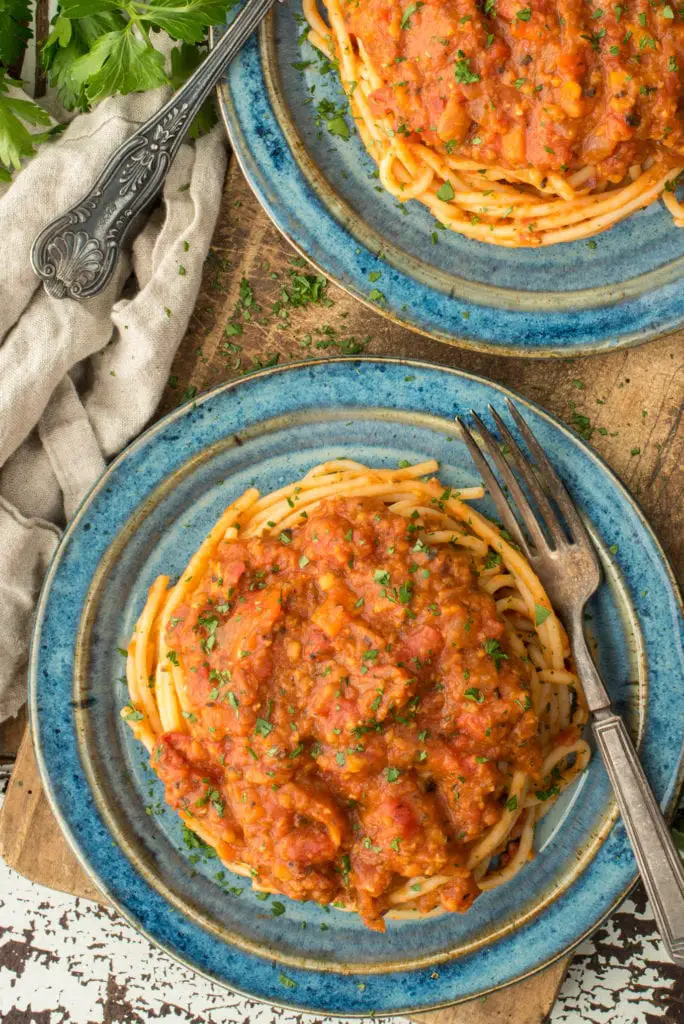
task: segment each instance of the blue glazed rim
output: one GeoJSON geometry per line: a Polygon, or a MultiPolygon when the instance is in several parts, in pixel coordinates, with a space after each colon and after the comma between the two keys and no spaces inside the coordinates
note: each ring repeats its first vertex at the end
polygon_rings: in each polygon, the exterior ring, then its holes
{"type": "MultiPolygon", "coordinates": [[[[527,293],[513,291],[509,309],[486,303],[475,285],[471,290],[481,301],[471,301],[464,295],[455,300],[449,293],[421,281],[395,262],[383,259],[342,223],[350,211],[323,178],[315,188],[296,156],[304,150],[294,127],[284,128],[284,117],[271,100],[278,92],[277,74],[273,66],[273,12],[269,13],[256,34],[247,42],[218,87],[219,107],[234,154],[251,188],[272,222],[301,255],[355,298],[396,323],[443,342],[477,351],[536,358],[578,356],[638,345],[676,331],[684,322],[684,293],[681,276],[673,281],[659,270],[642,276],[660,283],[646,284],[630,295],[630,289],[640,278],[594,289],[596,304],[578,297],[576,307],[554,309],[551,290],[541,300],[543,309],[514,308],[517,302],[525,306],[527,293]],[[369,275],[382,274],[383,303],[372,301],[369,275]]],[[[222,29],[212,29],[211,44],[222,29]]]]}
{"type": "MultiPolygon", "coordinates": [[[[585,470],[597,475],[631,518],[636,540],[664,570],[667,586],[648,604],[633,592],[632,597],[648,643],[661,638],[663,621],[669,620],[677,634],[684,638],[684,619],[677,587],[668,561],[636,502],[600,457],[545,411],[510,390],[478,376],[423,361],[369,358],[341,358],[306,362],[268,369],[219,387],[165,417],[134,442],[110,466],[85,499],[69,525],[50,565],[38,604],[30,657],[29,686],[31,724],[40,772],[52,809],[82,865],[125,918],[162,949],[194,970],[249,997],[300,1010],[348,1016],[365,1016],[370,1012],[395,1014],[438,1008],[482,995],[534,974],[565,955],[605,919],[629,891],[635,879],[633,859],[622,823],[615,823],[602,846],[568,893],[547,907],[544,913],[502,940],[475,953],[440,964],[438,973],[428,967],[377,975],[381,985],[369,1004],[368,974],[326,974],[288,965],[287,976],[297,984],[296,996],[284,999],[280,963],[236,949],[215,937],[173,907],[136,872],[107,829],[94,802],[81,759],[77,724],[71,686],[76,638],[93,573],[117,534],[111,532],[101,553],[86,546],[86,564],[75,567],[83,603],[71,606],[60,601],[60,584],[68,571],[69,545],[109,482],[123,466],[186,417],[189,430],[166,440],[174,448],[165,476],[192,457],[192,416],[240,387],[257,394],[260,382],[286,374],[304,377],[310,402],[326,389],[326,377],[349,383],[360,369],[378,381],[386,374],[385,387],[398,396],[407,369],[440,386],[453,377],[509,397],[562,433],[585,470]],[[571,939],[546,958],[538,956],[544,935],[533,936],[540,923],[549,938],[570,924],[571,939]],[[595,903],[605,892],[605,872],[611,873],[610,903],[595,914],[595,903]],[[509,965],[512,943],[520,961],[512,977],[509,965]],[[578,915],[586,924],[576,933],[578,915]],[[490,979],[483,987],[475,978],[490,979]],[[241,981],[249,976],[249,990],[241,981]]],[[[659,802],[672,808],[682,781],[681,749],[660,747],[651,740],[646,748],[655,762],[656,779],[651,776],[659,802]]],[[[669,712],[666,678],[671,672],[657,643],[648,669],[653,680],[661,673],[661,685],[650,685],[649,710],[664,716],[669,712]]],[[[279,389],[283,408],[295,411],[302,406],[295,387],[279,389]]],[[[139,486],[143,499],[158,485],[141,480],[139,486]]],[[[231,430],[242,430],[243,424],[231,421],[231,430]]],[[[404,410],[416,407],[404,397],[404,410]]],[[[342,404],[333,394],[332,408],[342,404]]]]}

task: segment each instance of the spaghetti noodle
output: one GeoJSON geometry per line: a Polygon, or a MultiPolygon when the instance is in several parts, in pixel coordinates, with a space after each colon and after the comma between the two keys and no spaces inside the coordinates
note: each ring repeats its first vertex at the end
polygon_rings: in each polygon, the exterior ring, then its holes
{"type": "Polygon", "coordinates": [[[129,644],[126,676],[131,700],[121,714],[151,754],[151,764],[166,786],[166,799],[190,829],[213,848],[230,869],[252,878],[255,888],[357,911],[369,927],[384,929],[384,916],[467,910],[477,895],[511,879],[531,857],[535,824],[588,762],[590,749],[579,733],[588,717],[582,691],[571,662],[566,635],[535,573],[502,530],[466,503],[483,495],[481,486],[455,491],[437,481],[435,460],[391,470],[370,469],[348,459],[316,466],[303,479],[263,497],[252,487],[226,510],[174,586],[165,575],[155,581],[129,644]]]}
{"type": "Polygon", "coordinates": [[[377,165],[381,184],[400,202],[415,198],[428,207],[440,225],[476,240],[508,247],[547,245],[590,237],[662,197],[677,226],[684,227],[684,206],[674,192],[684,166],[684,19],[681,7],[642,0],[593,8],[582,0],[453,0],[324,0],[327,23],[312,0],[302,0],[311,43],[336,63],[358,132],[377,165]]]}

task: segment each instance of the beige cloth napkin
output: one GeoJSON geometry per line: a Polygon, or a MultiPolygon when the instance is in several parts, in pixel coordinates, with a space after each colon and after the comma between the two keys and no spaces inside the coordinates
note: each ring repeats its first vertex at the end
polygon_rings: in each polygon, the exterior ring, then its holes
{"type": "Polygon", "coordinates": [[[143,428],[155,410],[168,377],[169,368],[193,310],[218,212],[226,163],[226,151],[220,127],[194,144],[184,144],[167,176],[161,205],[150,217],[103,293],[82,303],[48,297],[29,265],[30,246],[38,231],[87,191],[113,150],[162,104],[168,93],[165,89],[104,101],[94,112],[78,116],[57,141],[44,144],[0,198],[0,721],[15,714],[26,698],[26,670],[33,610],[45,571],[67,520],[110,459],[143,428]]]}

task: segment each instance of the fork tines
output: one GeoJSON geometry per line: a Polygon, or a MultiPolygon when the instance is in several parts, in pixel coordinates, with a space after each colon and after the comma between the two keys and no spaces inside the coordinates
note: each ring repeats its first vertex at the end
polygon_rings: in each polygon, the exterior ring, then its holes
{"type": "MultiPolygon", "coordinates": [[[[495,438],[479,416],[471,409],[471,414],[477,426],[484,449],[496,466],[513,500],[535,550],[540,553],[567,549],[574,544],[588,547],[593,553],[593,546],[571,498],[557,473],[527,424],[511,401],[507,399],[507,406],[535,462],[534,468],[497,411],[489,404],[489,411],[503,442],[503,447],[495,438]],[[536,505],[534,509],[512,468],[516,470],[536,505]],[[565,521],[566,531],[549,498],[553,498],[565,521]]],[[[530,560],[534,557],[534,552],[522,531],[507,497],[470,431],[461,418],[457,418],[467,447],[497,508],[506,529],[530,560]]]]}

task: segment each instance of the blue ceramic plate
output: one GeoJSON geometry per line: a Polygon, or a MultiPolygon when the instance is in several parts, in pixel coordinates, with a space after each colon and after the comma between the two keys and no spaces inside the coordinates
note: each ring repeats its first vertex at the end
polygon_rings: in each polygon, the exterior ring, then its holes
{"type": "Polygon", "coordinates": [[[684,230],[676,229],[661,202],[640,212],[593,240],[536,249],[505,249],[438,230],[430,213],[414,200],[400,205],[378,185],[374,165],[348,116],[353,135],[347,142],[330,134],[315,112],[324,98],[338,106],[343,99],[337,75],[320,75],[314,49],[301,39],[301,0],[286,4],[279,4],[232,64],[219,93],[222,112],[235,153],[253,190],[277,227],[312,262],[344,288],[398,322],[442,340],[470,348],[528,356],[575,355],[639,343],[676,329],[684,323],[684,230]],[[300,71],[292,65],[309,62],[309,66],[300,71]]]}
{"type": "MultiPolygon", "coordinates": [[[[314,464],[344,455],[383,467],[434,456],[440,460],[442,478],[453,487],[476,482],[477,477],[453,420],[473,407],[485,415],[489,401],[504,412],[505,389],[463,373],[417,362],[345,359],[272,369],[227,385],[171,414],[142,436],[110,466],[70,524],[48,574],[37,613],[30,672],[32,726],[43,779],[57,815],[84,866],[125,916],[165,950],[215,980],[264,1000],[328,1014],[415,1011],[473,997],[536,971],[570,949],[614,907],[632,883],[636,867],[601,764],[597,758],[545,819],[537,834],[537,858],[508,885],[482,896],[468,914],[390,923],[385,935],[366,930],[355,916],[282,899],[287,912],[277,917],[238,879],[185,847],[176,814],[164,809],[162,789],[146,765],[147,757],[117,713],[127,701],[121,654],[152,582],[159,572],[179,573],[226,505],[253,483],[266,492],[302,476],[314,464]]],[[[675,799],[684,733],[684,664],[681,619],[675,586],[661,549],[632,499],[595,454],[547,414],[516,396],[516,400],[599,534],[606,581],[591,606],[589,626],[598,639],[603,676],[640,743],[646,772],[664,808],[675,799]]]]}

